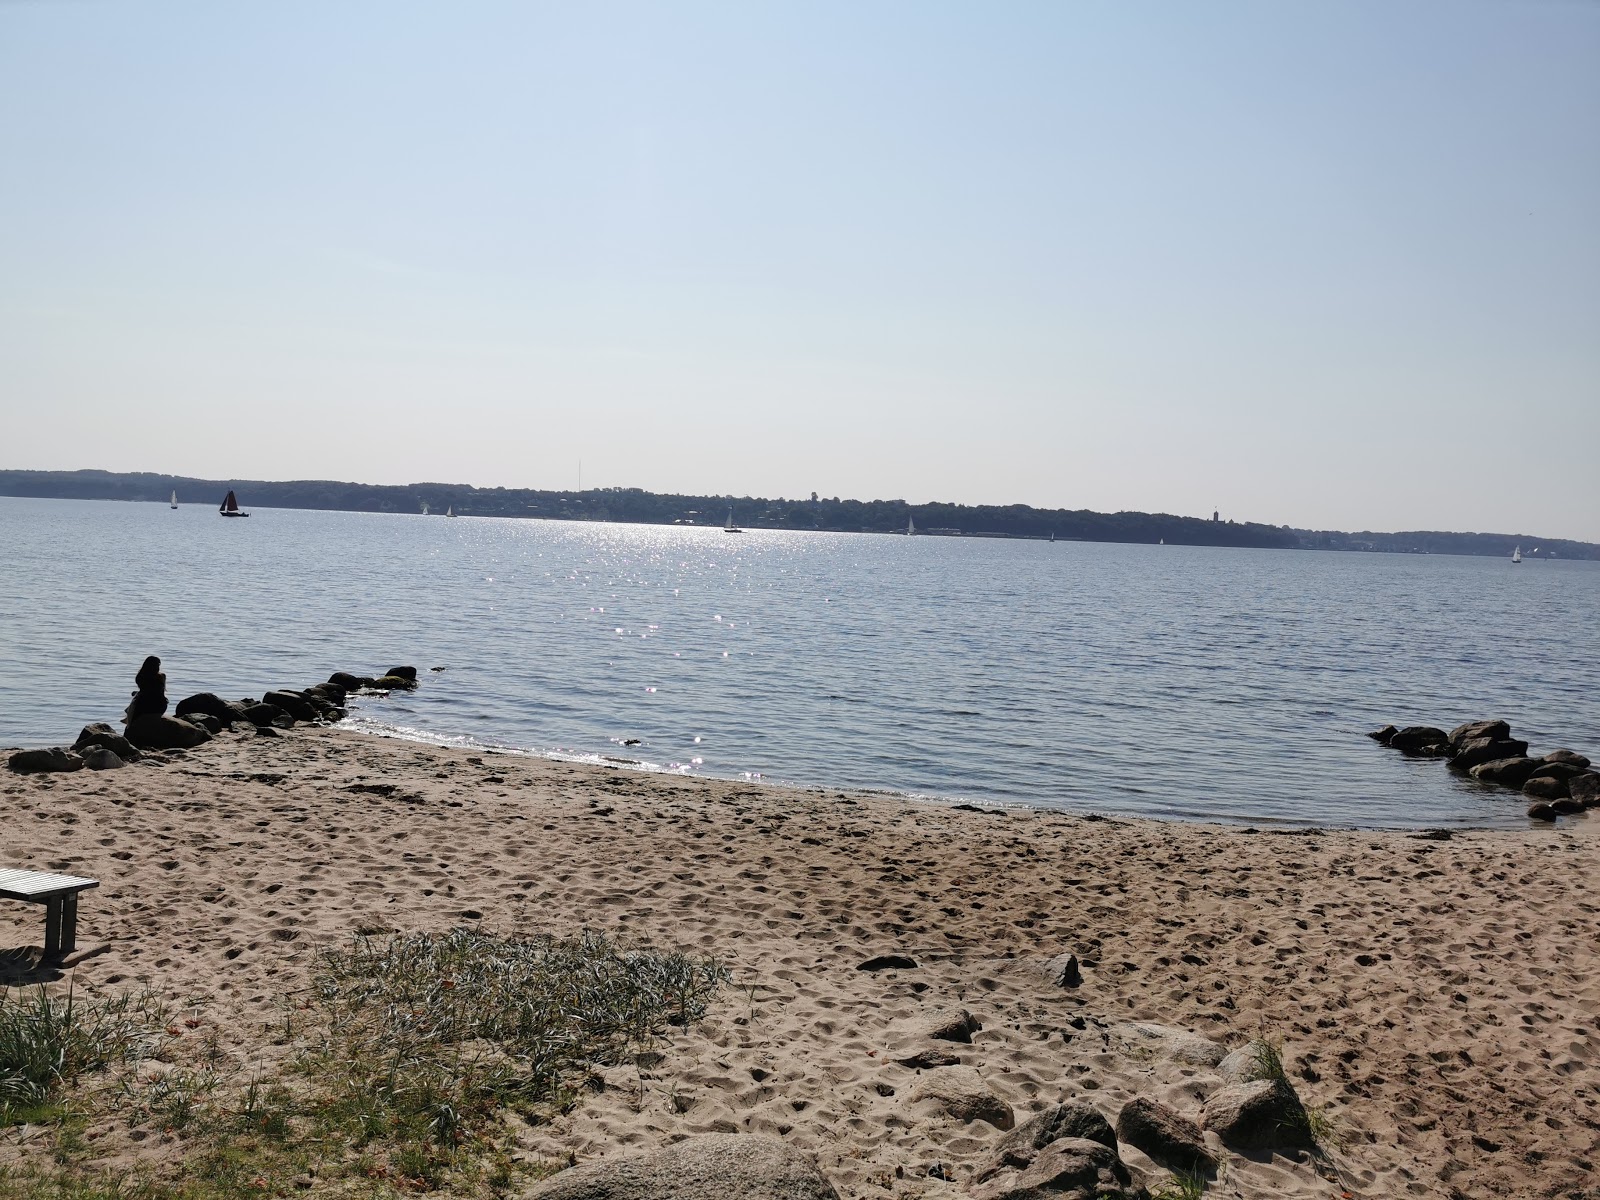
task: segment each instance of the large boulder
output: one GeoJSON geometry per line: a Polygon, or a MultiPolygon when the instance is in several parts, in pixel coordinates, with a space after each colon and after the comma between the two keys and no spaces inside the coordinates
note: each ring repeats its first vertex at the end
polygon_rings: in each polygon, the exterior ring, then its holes
{"type": "Polygon", "coordinates": [[[1524,756],[1518,756],[1481,763],[1471,768],[1469,772],[1474,779],[1506,787],[1519,789],[1533,774],[1539,762],[1524,756]]]}
{"type": "Polygon", "coordinates": [[[79,752],[90,746],[100,746],[113,752],[125,763],[137,761],[141,754],[123,735],[116,732],[108,723],[92,723],[85,726],[71,748],[79,752]]]}
{"type": "Polygon", "coordinates": [[[573,1167],[535,1185],[525,1193],[526,1200],[838,1200],[837,1193],[806,1156],[777,1139],[757,1135],[700,1134],[658,1150],[620,1155],[573,1167]]]}
{"type": "Polygon", "coordinates": [[[1537,777],[1541,776],[1560,779],[1569,779],[1584,772],[1583,768],[1569,762],[1559,760],[1553,761],[1542,759],[1537,761],[1530,777],[1537,777]]]}
{"type": "Polygon", "coordinates": [[[1226,1086],[1213,1093],[1204,1103],[1200,1125],[1205,1129],[1216,1132],[1225,1144],[1238,1150],[1263,1150],[1309,1148],[1312,1142],[1308,1117],[1292,1086],[1282,1079],[1260,1079],[1226,1086]]]}
{"type": "Polygon", "coordinates": [[[85,764],[80,754],[58,747],[22,750],[9,755],[8,765],[11,770],[18,773],[63,772],[81,770],[85,764]]]}
{"type": "Polygon", "coordinates": [[[1124,1105],[1118,1116],[1116,1133],[1119,1140],[1142,1151],[1157,1163],[1173,1169],[1191,1173],[1200,1173],[1215,1169],[1215,1159],[1205,1145],[1203,1133],[1197,1124],[1153,1098],[1138,1096],[1124,1105]]]}
{"type": "Polygon", "coordinates": [[[224,728],[223,723],[217,718],[207,713],[193,712],[179,718],[197,726],[203,729],[210,734],[217,734],[224,728]]]}
{"type": "Polygon", "coordinates": [[[1074,953],[1066,952],[1055,956],[1043,963],[1041,970],[1047,980],[1057,987],[1078,988],[1083,982],[1078,958],[1074,953]]]}
{"type": "Polygon", "coordinates": [[[1570,794],[1568,778],[1543,775],[1534,775],[1525,782],[1522,788],[1523,794],[1536,800],[1554,801],[1568,798],[1570,794]]]}
{"type": "Polygon", "coordinates": [[[1587,808],[1600,807],[1600,774],[1590,771],[1575,776],[1568,780],[1569,795],[1573,799],[1577,800],[1587,808]]]}
{"type": "Polygon", "coordinates": [[[83,749],[80,754],[84,766],[91,770],[122,769],[126,764],[122,758],[111,750],[103,746],[92,745],[83,749]]]}
{"type": "Polygon", "coordinates": [[[920,1077],[907,1098],[908,1105],[931,1102],[947,1115],[964,1122],[984,1121],[1002,1130],[1010,1130],[1014,1124],[1014,1114],[1009,1104],[993,1093],[975,1068],[957,1065],[931,1071],[920,1077]]]}
{"type": "Polygon", "coordinates": [[[1460,725],[1453,729],[1448,736],[1448,742],[1452,750],[1456,750],[1469,741],[1484,738],[1499,740],[1509,738],[1510,726],[1503,720],[1478,720],[1460,725]]]}
{"type": "Polygon", "coordinates": [[[314,694],[320,696],[333,706],[343,706],[346,702],[348,690],[333,683],[329,682],[313,685],[303,690],[303,694],[309,696],[314,694]]]}
{"type": "Polygon", "coordinates": [[[1439,728],[1422,726],[1413,726],[1400,729],[1389,738],[1388,745],[1408,755],[1417,756],[1442,757],[1449,751],[1449,735],[1439,728]]]}
{"type": "Polygon", "coordinates": [[[346,672],[336,671],[330,677],[328,682],[348,692],[358,691],[372,687],[374,680],[369,676],[357,676],[346,672]]]}
{"type": "Polygon", "coordinates": [[[178,702],[173,713],[178,717],[186,717],[192,714],[204,714],[214,718],[224,728],[230,728],[237,722],[244,720],[244,706],[235,702],[226,700],[212,693],[200,693],[186,697],[178,702]]]}
{"type": "Polygon", "coordinates": [[[988,1165],[979,1169],[975,1178],[981,1181],[1002,1169],[1009,1163],[1019,1163],[1029,1161],[1051,1142],[1065,1138],[1095,1141],[1115,1150],[1117,1137],[1109,1122],[1093,1106],[1081,1101],[1068,1101],[1055,1104],[1039,1112],[1004,1135],[996,1144],[987,1161],[988,1165]]]}
{"type": "Polygon", "coordinates": [[[1525,756],[1528,747],[1525,741],[1513,739],[1476,738],[1460,745],[1450,759],[1449,765],[1456,770],[1469,771],[1473,767],[1490,761],[1525,756]]]}
{"type": "Polygon", "coordinates": [[[408,679],[402,676],[388,674],[372,680],[371,688],[384,691],[401,690],[411,690],[417,687],[416,679],[408,679]]]}
{"type": "Polygon", "coordinates": [[[300,693],[286,689],[265,692],[261,702],[277,707],[299,721],[314,721],[320,716],[318,708],[300,693]]]}
{"type": "Polygon", "coordinates": [[[244,712],[245,718],[258,728],[268,726],[292,727],[295,719],[282,709],[270,703],[254,703],[246,706],[244,712]]]}
{"type": "Polygon", "coordinates": [[[1551,751],[1542,757],[1544,762],[1564,762],[1579,768],[1587,768],[1592,765],[1590,759],[1569,749],[1561,748],[1551,751]]]}
{"type": "Polygon", "coordinates": [[[141,714],[131,719],[126,728],[126,737],[135,746],[143,750],[189,749],[211,740],[211,734],[187,720],[163,715],[141,714]]]}
{"type": "Polygon", "coordinates": [[[386,676],[408,680],[415,685],[417,678],[417,669],[413,666],[399,666],[390,668],[385,672],[386,676]]]}
{"type": "Polygon", "coordinates": [[[1388,745],[1398,731],[1396,727],[1391,724],[1369,733],[1366,735],[1382,745],[1388,745]]]}
{"type": "Polygon", "coordinates": [[[976,1174],[968,1193],[975,1200],[1042,1200],[1059,1197],[1063,1200],[1134,1200],[1147,1194],[1136,1184],[1116,1149],[1094,1140],[1064,1136],[1026,1155],[1007,1156],[976,1174]]]}

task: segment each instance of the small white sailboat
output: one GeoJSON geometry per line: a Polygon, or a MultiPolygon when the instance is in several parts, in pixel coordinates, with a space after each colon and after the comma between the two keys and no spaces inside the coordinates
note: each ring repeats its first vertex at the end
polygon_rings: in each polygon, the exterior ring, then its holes
{"type": "Polygon", "coordinates": [[[445,515],[449,518],[453,518],[457,515],[453,513],[453,506],[447,506],[447,511],[445,515]]]}
{"type": "Polygon", "coordinates": [[[730,507],[724,529],[724,533],[741,533],[744,531],[736,525],[733,520],[733,511],[730,507]]]}
{"type": "Polygon", "coordinates": [[[1514,564],[1520,564],[1522,561],[1522,557],[1520,551],[1520,546],[1514,547],[1514,551],[1510,561],[1514,564]]]}
{"type": "Polygon", "coordinates": [[[173,490],[171,494],[170,503],[170,508],[174,510],[178,509],[178,504],[175,490],[173,490]]]}
{"type": "Polygon", "coordinates": [[[914,524],[914,520],[908,513],[908,520],[907,527],[905,532],[906,536],[913,536],[916,532],[914,524]]]}

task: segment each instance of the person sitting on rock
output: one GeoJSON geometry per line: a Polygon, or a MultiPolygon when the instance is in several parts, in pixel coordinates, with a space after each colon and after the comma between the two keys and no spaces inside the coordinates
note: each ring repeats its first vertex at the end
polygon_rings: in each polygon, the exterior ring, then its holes
{"type": "Polygon", "coordinates": [[[155,656],[148,656],[138,672],[135,681],[138,687],[126,712],[128,720],[143,715],[161,715],[165,713],[168,704],[165,692],[165,676],[160,669],[160,659],[155,656]]]}

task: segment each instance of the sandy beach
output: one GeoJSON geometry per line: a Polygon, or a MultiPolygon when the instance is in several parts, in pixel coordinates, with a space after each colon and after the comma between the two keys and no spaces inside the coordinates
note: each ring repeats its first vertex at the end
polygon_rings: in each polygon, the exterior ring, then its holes
{"type": "MultiPolygon", "coordinates": [[[[459,750],[301,727],[277,738],[228,733],[197,749],[114,771],[0,777],[8,820],[4,865],[92,876],[102,884],[82,898],[78,953],[66,973],[30,974],[13,962],[10,983],[45,977],[92,997],[146,985],[196,1021],[177,1038],[211,1035],[237,1071],[267,1070],[287,1052],[271,1032],[306,994],[315,952],[365,930],[442,931],[463,923],[505,933],[603,931],[618,938],[718,958],[732,975],[705,1020],[675,1033],[649,1067],[610,1071],[573,1111],[518,1133],[520,1158],[580,1163],[705,1132],[766,1133],[804,1152],[842,1197],[959,1197],[1001,1133],[995,1122],[954,1117],[923,1085],[939,1071],[899,1063],[942,1015],[965,1010],[982,1028],[948,1050],[1017,1121],[1060,1100],[1086,1100],[1111,1120],[1133,1096],[1151,1096],[1194,1118],[1217,1077],[1166,1052],[1155,1023],[1235,1047],[1259,1036],[1278,1042],[1295,1088],[1334,1130],[1322,1154],[1228,1154],[1208,1196],[1600,1197],[1600,821],[1592,814],[1527,832],[1416,833],[1248,829],[943,806],[830,791],[799,791],[459,750]],[[1064,988],[1041,965],[1067,951],[1078,956],[1082,982],[1064,988]],[[886,953],[910,957],[914,967],[859,969],[886,953]]],[[[179,1154],[182,1138],[132,1142],[113,1120],[91,1133],[109,1166],[179,1154]]],[[[40,943],[41,910],[11,901],[0,906],[0,949],[40,943]]],[[[0,1165],[45,1154],[42,1138],[5,1139],[0,1165]]],[[[1155,1186],[1165,1173],[1127,1146],[1123,1158],[1155,1186]]]]}

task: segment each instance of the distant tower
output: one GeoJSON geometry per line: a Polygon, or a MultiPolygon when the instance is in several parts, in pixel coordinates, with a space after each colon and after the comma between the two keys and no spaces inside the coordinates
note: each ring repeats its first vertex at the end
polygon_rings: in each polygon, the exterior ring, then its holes
{"type": "Polygon", "coordinates": [[[1212,519],[1213,523],[1218,523],[1220,520],[1219,510],[1214,510],[1212,519]]]}

